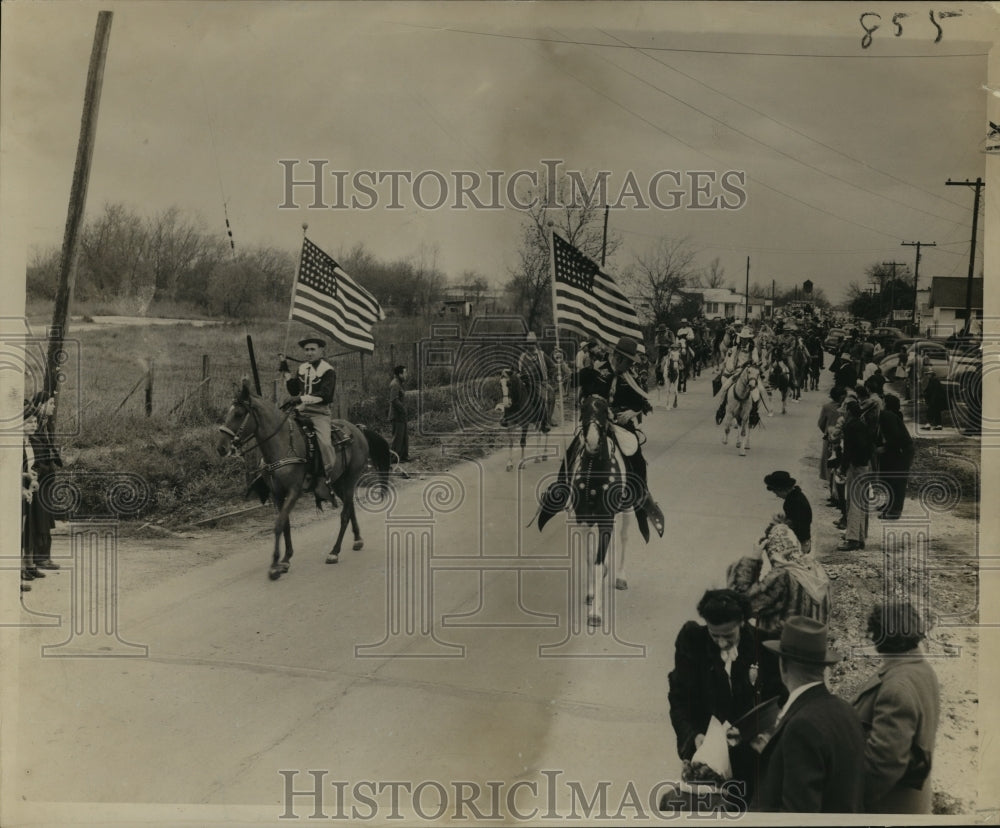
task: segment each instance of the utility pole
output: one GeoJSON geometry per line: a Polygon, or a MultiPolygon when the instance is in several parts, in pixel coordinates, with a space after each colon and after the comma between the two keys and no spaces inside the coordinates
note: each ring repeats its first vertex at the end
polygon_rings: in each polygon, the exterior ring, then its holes
{"type": "Polygon", "coordinates": [[[745,308],[744,323],[747,323],[749,312],[749,283],[750,261],[750,256],[747,257],[746,272],[745,303],[745,308]]]}
{"type": "Polygon", "coordinates": [[[975,182],[966,181],[962,182],[947,180],[945,185],[952,186],[970,186],[975,188],[970,255],[966,295],[966,315],[964,332],[967,336],[971,327],[972,297],[978,221],[978,216],[981,190],[986,186],[981,177],[977,177],[975,182]]]}
{"type": "MultiPolygon", "coordinates": [[[[85,207],[107,51],[113,14],[109,11],[100,11],[98,16],[86,84],[78,147],[59,268],[59,279],[48,348],[45,384],[46,393],[54,394],[57,389],[64,338],[66,332],[70,298],[73,290],[79,247],[79,238],[85,207]]],[[[58,408],[58,395],[54,396],[58,408]]],[[[56,420],[54,412],[51,421],[56,420]]]]}
{"type": "MultiPolygon", "coordinates": [[[[891,323],[894,312],[894,296],[896,277],[896,266],[898,265],[902,266],[906,263],[900,263],[893,261],[889,262],[883,262],[883,266],[891,266],[892,270],[890,294],[889,320],[891,323]]],[[[881,307],[881,297],[880,299],[880,309],[881,307]]]]}
{"type": "Polygon", "coordinates": [[[928,243],[918,241],[914,242],[902,242],[901,246],[916,246],[916,253],[914,275],[914,293],[911,319],[912,335],[916,335],[918,329],[917,320],[917,299],[918,279],[920,259],[920,252],[921,246],[936,246],[936,242],[928,243]]]}

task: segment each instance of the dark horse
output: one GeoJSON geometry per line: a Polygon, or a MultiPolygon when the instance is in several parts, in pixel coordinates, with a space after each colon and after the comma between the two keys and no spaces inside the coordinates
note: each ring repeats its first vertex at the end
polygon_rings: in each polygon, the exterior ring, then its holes
{"type": "MultiPolygon", "coordinates": [[[[505,369],[501,372],[499,383],[502,396],[501,402],[497,406],[497,411],[502,414],[500,426],[508,431],[509,454],[505,470],[509,471],[513,470],[514,443],[514,429],[520,429],[521,460],[524,459],[527,441],[527,433],[530,427],[538,427],[540,435],[549,431],[547,424],[547,413],[549,402],[549,392],[546,386],[531,385],[525,382],[518,372],[511,369],[505,369]]],[[[539,452],[535,458],[535,463],[542,460],[541,439],[539,439],[539,452]]]]}
{"type": "Polygon", "coordinates": [[[332,493],[341,499],[342,504],[340,529],[334,545],[326,559],[327,563],[337,563],[348,522],[352,527],[354,538],[353,550],[360,550],[363,546],[355,510],[355,489],[366,468],[370,456],[383,482],[389,467],[389,445],[376,433],[344,421],[335,421],[342,431],[350,437],[350,442],[336,448],[336,463],[331,475],[333,492],[326,486],[321,461],[312,466],[319,450],[310,448],[304,424],[253,392],[245,378],[225,417],[217,450],[223,456],[245,451],[244,444],[253,439],[263,458],[260,473],[279,512],[274,527],[275,544],[269,576],[273,581],[288,571],[293,552],[289,515],[301,495],[311,487],[318,503],[324,500],[335,502],[332,493]],[[281,535],[286,543],[284,558],[279,561],[281,535]]]}
{"type": "MultiPolygon", "coordinates": [[[[634,434],[623,429],[613,428],[608,402],[598,395],[589,395],[582,400],[580,410],[580,430],[567,454],[557,480],[542,494],[538,516],[539,532],[557,511],[569,509],[578,524],[597,529],[598,533],[595,556],[590,559],[588,543],[588,625],[599,626],[602,621],[607,552],[611,544],[616,514],[623,513],[621,543],[616,544],[615,589],[628,589],[624,569],[627,513],[635,508],[645,496],[645,488],[625,472],[624,454],[638,449],[638,441],[634,434]]],[[[643,532],[644,540],[649,540],[648,527],[643,532]]]]}

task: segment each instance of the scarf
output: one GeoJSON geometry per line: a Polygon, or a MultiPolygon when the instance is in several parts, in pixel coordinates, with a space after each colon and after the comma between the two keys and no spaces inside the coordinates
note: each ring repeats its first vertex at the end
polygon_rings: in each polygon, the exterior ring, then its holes
{"type": "Polygon", "coordinates": [[[810,597],[821,604],[828,590],[828,577],[815,561],[804,554],[798,541],[790,527],[785,524],[773,524],[768,533],[765,542],[769,559],[775,571],[784,571],[801,585],[810,597]]]}

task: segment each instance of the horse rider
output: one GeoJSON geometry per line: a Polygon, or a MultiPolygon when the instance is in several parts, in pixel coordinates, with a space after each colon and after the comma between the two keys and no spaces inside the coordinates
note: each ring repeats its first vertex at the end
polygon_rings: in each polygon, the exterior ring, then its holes
{"type": "Polygon", "coordinates": [[[681,322],[676,334],[678,340],[686,340],[689,346],[690,346],[694,339],[694,331],[691,327],[687,318],[682,318],[681,322]]]}
{"type": "Polygon", "coordinates": [[[578,392],[576,403],[578,407],[584,398],[591,395],[598,395],[605,399],[609,396],[612,373],[607,354],[596,340],[590,340],[589,355],[589,363],[578,373],[578,392]]]}
{"type": "Polygon", "coordinates": [[[642,490],[637,499],[635,510],[636,519],[644,536],[648,535],[647,520],[651,520],[658,533],[662,535],[664,524],[664,515],[649,493],[647,481],[646,462],[642,454],[637,425],[641,422],[642,415],[650,413],[652,408],[645,390],[641,386],[635,369],[639,360],[638,343],[633,337],[621,336],[611,354],[611,365],[613,372],[608,399],[610,411],[614,419],[615,424],[636,436],[637,447],[632,455],[623,455],[623,461],[627,472],[636,480],[641,482],[642,490]]]}
{"type": "Polygon", "coordinates": [[[656,380],[659,385],[664,384],[664,379],[661,367],[662,360],[675,340],[675,336],[665,323],[661,323],[656,326],[653,347],[653,358],[655,362],[656,370],[656,380]]]}
{"type": "Polygon", "coordinates": [[[297,342],[305,355],[305,360],[300,364],[296,375],[292,375],[284,354],[279,354],[280,359],[279,370],[285,381],[287,392],[292,396],[281,407],[295,407],[299,415],[311,420],[315,433],[317,445],[322,459],[327,485],[332,486],[336,456],[334,445],[340,445],[351,440],[332,421],[330,409],[336,389],[336,371],[322,356],[327,343],[322,338],[310,336],[297,342]]]}
{"type": "Polygon", "coordinates": [[[550,432],[550,408],[555,399],[552,385],[557,379],[558,369],[553,359],[539,348],[536,334],[529,331],[525,338],[526,350],[519,355],[517,367],[518,373],[528,395],[533,412],[538,412],[536,421],[540,430],[544,433],[550,432]]]}
{"type": "Polygon", "coordinates": [[[733,383],[740,370],[749,363],[760,365],[760,357],[755,345],[753,334],[747,327],[740,331],[736,344],[729,348],[725,359],[722,376],[723,382],[719,392],[723,400],[729,388],[733,383]]]}

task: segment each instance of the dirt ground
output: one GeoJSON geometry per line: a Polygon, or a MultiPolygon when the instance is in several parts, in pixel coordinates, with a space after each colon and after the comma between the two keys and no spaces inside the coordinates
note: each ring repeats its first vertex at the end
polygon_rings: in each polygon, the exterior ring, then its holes
{"type": "MultiPolygon", "coordinates": [[[[969,460],[978,461],[978,441],[971,441],[964,449],[943,451],[925,441],[919,441],[916,469],[950,470],[964,481],[960,501],[947,512],[932,515],[925,582],[918,579],[901,586],[911,591],[926,584],[932,615],[939,619],[928,640],[928,651],[941,685],[942,717],[934,759],[935,814],[973,813],[976,806],[979,731],[977,601],[976,555],[978,487],[968,483],[969,460]]],[[[840,533],[831,525],[838,512],[823,505],[826,496],[815,473],[802,485],[814,507],[814,550],[833,579],[835,608],[831,623],[832,646],[853,656],[831,668],[830,685],[841,697],[850,698],[866,677],[877,669],[878,659],[862,657],[856,648],[867,639],[864,628],[868,610],[884,596],[886,557],[883,552],[882,522],[871,520],[868,550],[848,553],[835,551],[840,533]]],[[[273,507],[249,500],[232,504],[231,511],[248,510],[206,525],[167,529],[164,521],[122,526],[119,546],[128,562],[118,570],[122,589],[141,588],[246,548],[248,542],[260,546],[262,563],[267,559],[273,519],[273,507]]],[[[440,446],[427,446],[407,469],[414,478],[446,467],[455,460],[441,451],[440,446]]],[[[311,502],[301,502],[294,516],[296,526],[328,518],[330,511],[319,513],[311,502]]],[[[804,457],[804,466],[819,459],[804,457]]],[[[904,514],[914,511],[910,501],[904,514]]]]}

